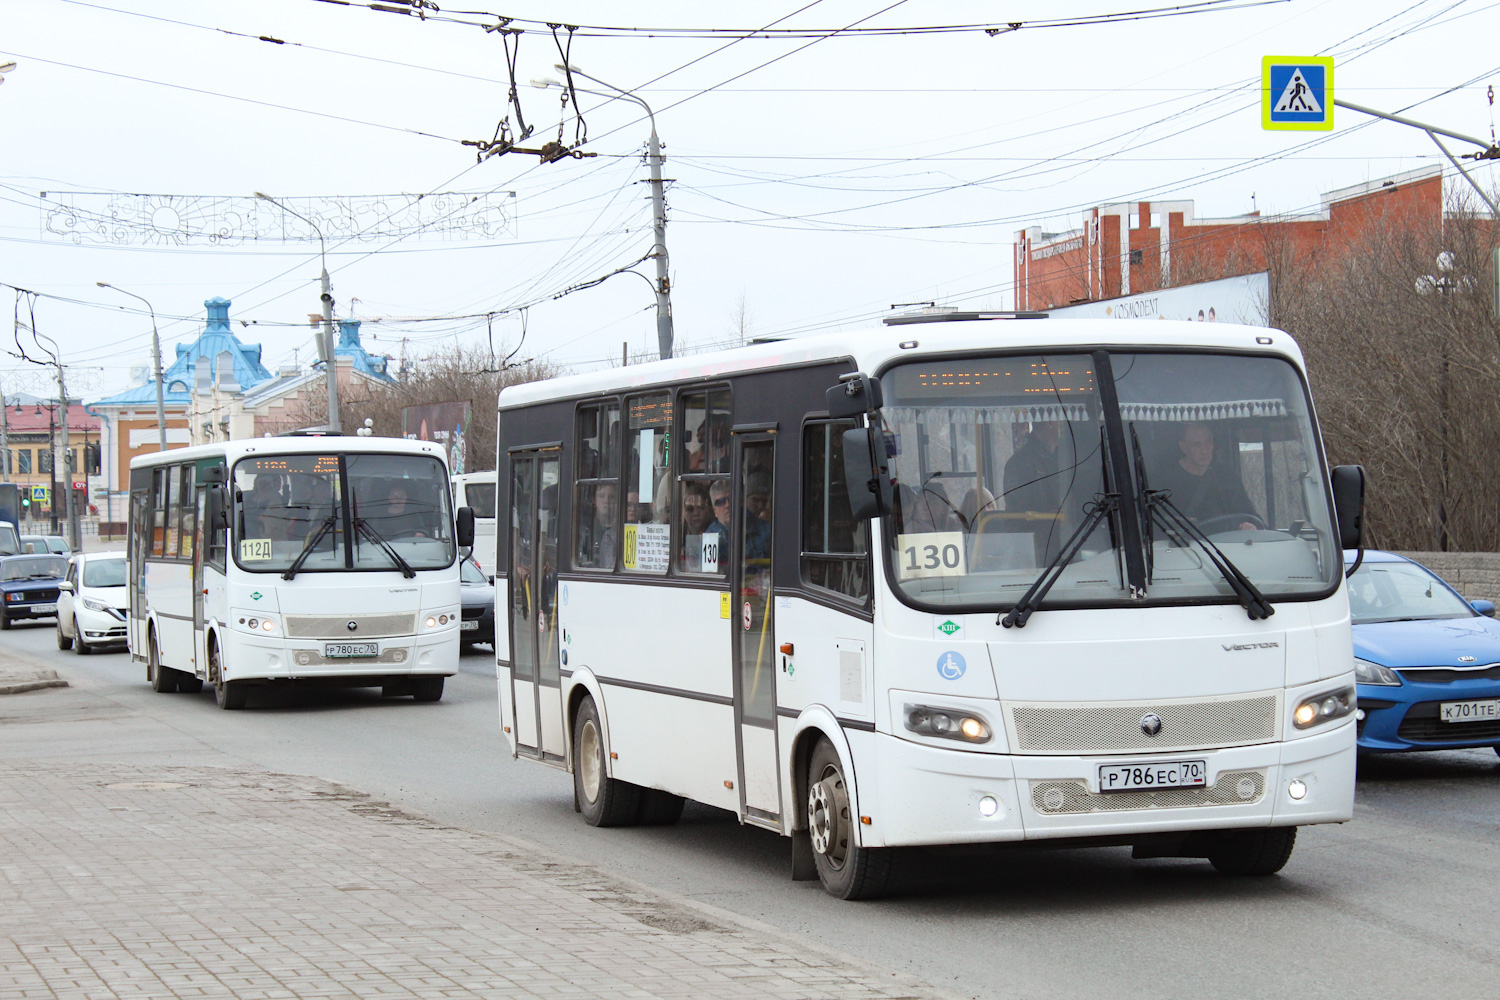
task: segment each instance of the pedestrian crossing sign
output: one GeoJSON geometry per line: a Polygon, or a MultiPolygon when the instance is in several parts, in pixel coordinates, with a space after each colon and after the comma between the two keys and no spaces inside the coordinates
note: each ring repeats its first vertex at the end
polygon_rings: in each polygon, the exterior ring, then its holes
{"type": "Polygon", "coordinates": [[[1262,124],[1266,130],[1333,130],[1333,58],[1312,56],[1264,56],[1262,62],[1262,124]]]}

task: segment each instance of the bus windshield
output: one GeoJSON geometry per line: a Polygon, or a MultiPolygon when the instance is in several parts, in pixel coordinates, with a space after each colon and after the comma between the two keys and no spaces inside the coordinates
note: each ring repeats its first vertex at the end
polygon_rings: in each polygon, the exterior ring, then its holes
{"type": "Polygon", "coordinates": [[[1040,606],[1191,602],[1234,597],[1236,588],[1216,564],[1210,542],[1268,599],[1324,595],[1336,585],[1341,565],[1305,389],[1293,366],[1280,358],[1202,353],[1122,353],[998,356],[902,365],[884,374],[882,420],[896,488],[886,532],[894,585],[911,603],[947,610],[992,610],[1015,605],[1051,563],[1059,575],[1040,606]],[[1127,538],[1140,538],[1136,554],[1145,567],[1145,594],[1131,595],[1127,575],[1127,538]],[[1102,360],[1110,372],[1113,392],[1101,392],[1095,380],[1102,360]]]}
{"type": "Polygon", "coordinates": [[[416,455],[330,453],[257,456],[240,460],[234,467],[236,562],[249,571],[414,570],[447,568],[456,558],[448,484],[442,464],[434,458],[416,455]]]}

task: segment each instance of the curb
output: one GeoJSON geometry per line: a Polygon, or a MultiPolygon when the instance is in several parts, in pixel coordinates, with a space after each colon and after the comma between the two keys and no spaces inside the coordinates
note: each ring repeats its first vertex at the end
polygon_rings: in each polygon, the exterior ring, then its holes
{"type": "Polygon", "coordinates": [[[16,694],[39,689],[67,687],[70,685],[66,681],[55,677],[50,679],[40,678],[32,680],[7,682],[0,680],[0,695],[16,694]]]}

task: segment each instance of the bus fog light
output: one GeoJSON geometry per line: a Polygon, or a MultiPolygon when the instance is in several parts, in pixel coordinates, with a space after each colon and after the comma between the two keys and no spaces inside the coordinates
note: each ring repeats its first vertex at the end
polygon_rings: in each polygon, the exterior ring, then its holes
{"type": "Polygon", "coordinates": [[[1301,801],[1306,797],[1308,789],[1306,783],[1299,779],[1294,779],[1288,785],[1288,793],[1290,798],[1295,801],[1301,801]]]}
{"type": "Polygon", "coordinates": [[[311,653],[307,651],[299,651],[296,655],[296,662],[300,665],[307,665],[311,664],[313,658],[311,653]]]}
{"type": "Polygon", "coordinates": [[[978,806],[979,811],[982,816],[987,818],[995,816],[999,808],[999,803],[994,797],[986,795],[980,799],[978,806]]]}

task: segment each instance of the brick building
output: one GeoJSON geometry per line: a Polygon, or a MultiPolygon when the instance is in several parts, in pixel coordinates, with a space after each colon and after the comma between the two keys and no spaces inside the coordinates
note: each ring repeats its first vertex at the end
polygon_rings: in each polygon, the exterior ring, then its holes
{"type": "Polygon", "coordinates": [[[1081,228],[1063,233],[1045,233],[1037,226],[1017,233],[1014,251],[1015,308],[1042,310],[1268,270],[1272,248],[1289,249],[1294,259],[1306,260],[1348,244],[1374,223],[1393,221],[1440,225],[1444,209],[1441,167],[1436,165],[1324,193],[1317,213],[1264,217],[1258,213],[1226,218],[1196,218],[1192,200],[1119,203],[1095,207],[1082,213],[1081,228]]]}

